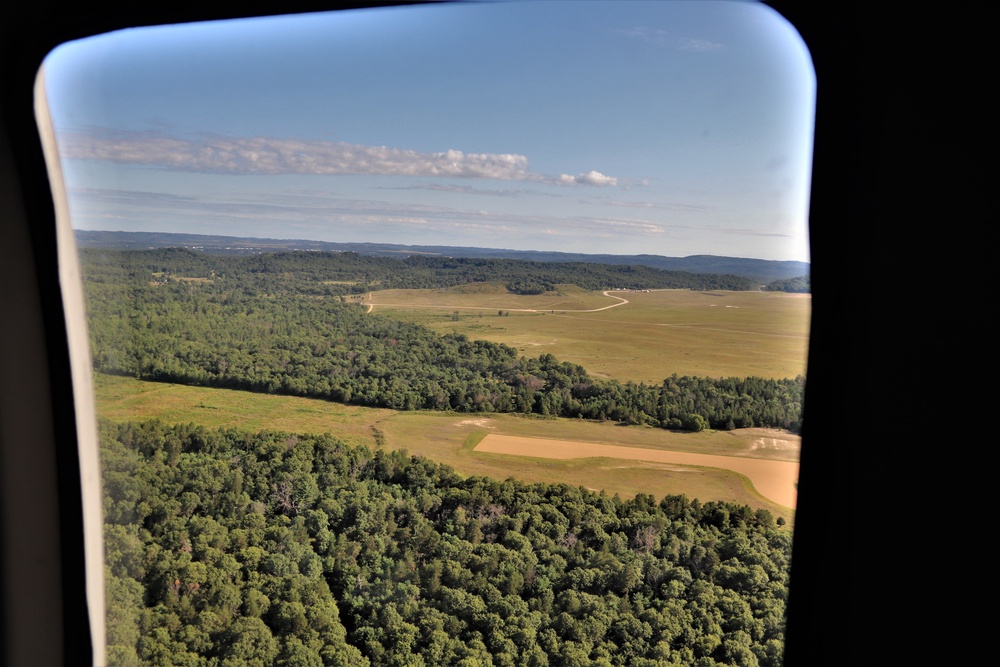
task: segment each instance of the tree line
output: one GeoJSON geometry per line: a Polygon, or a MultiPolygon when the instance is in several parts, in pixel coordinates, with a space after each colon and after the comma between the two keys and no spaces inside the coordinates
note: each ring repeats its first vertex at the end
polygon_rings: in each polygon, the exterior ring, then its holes
{"type": "Polygon", "coordinates": [[[574,284],[586,290],[619,288],[642,289],[667,288],[709,290],[753,290],[758,285],[748,278],[731,275],[705,274],[664,270],[637,265],[616,265],[580,262],[537,262],[522,260],[481,258],[455,258],[421,255],[399,258],[364,255],[352,252],[279,252],[248,255],[216,255],[179,248],[165,248],[140,251],[89,248],[80,251],[83,262],[89,266],[102,265],[107,272],[117,265],[126,275],[158,273],[232,281],[253,292],[290,290],[299,293],[334,295],[366,292],[372,289],[418,289],[448,287],[479,282],[499,282],[515,293],[541,293],[559,284],[574,284]]]}
{"type": "Polygon", "coordinates": [[[776,291],[792,293],[811,293],[811,280],[809,275],[774,281],[766,285],[765,291],[776,291]]]}

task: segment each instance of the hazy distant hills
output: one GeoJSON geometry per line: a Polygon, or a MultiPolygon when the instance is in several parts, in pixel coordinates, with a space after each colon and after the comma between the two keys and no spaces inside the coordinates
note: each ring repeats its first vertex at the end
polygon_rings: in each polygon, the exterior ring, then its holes
{"type": "Polygon", "coordinates": [[[270,239],[155,232],[77,231],[76,236],[79,247],[101,247],[121,249],[145,249],[165,247],[181,247],[212,253],[240,254],[299,250],[337,252],[350,251],[366,255],[402,257],[419,254],[454,257],[518,259],[539,262],[588,262],[617,265],[641,265],[665,270],[741,276],[767,283],[774,281],[808,275],[810,266],[805,262],[764,260],[707,255],[698,255],[679,258],[645,254],[632,255],[593,254],[445,246],[413,246],[377,243],[345,243],[292,239],[270,239]]]}

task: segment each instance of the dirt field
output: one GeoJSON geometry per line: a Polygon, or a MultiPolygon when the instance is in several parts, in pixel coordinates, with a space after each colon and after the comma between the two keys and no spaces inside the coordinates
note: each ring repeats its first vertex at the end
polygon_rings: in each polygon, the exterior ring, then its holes
{"type": "Polygon", "coordinates": [[[476,446],[475,451],[554,459],[611,458],[673,464],[684,467],[691,467],[694,474],[696,468],[720,468],[734,471],[749,478],[758,492],[773,501],[785,507],[792,508],[796,506],[797,494],[795,486],[798,476],[799,464],[791,462],[689,453],[558,440],[503,435],[490,433],[476,446]]]}

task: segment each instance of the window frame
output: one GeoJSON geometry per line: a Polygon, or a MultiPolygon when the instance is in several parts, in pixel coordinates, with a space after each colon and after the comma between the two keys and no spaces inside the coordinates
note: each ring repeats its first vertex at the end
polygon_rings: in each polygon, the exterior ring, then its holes
{"type": "MultiPolygon", "coordinates": [[[[165,3],[153,8],[112,0],[70,16],[49,0],[28,3],[11,3],[0,11],[0,224],[4,241],[0,246],[0,309],[0,557],[0,664],[97,664],[103,628],[89,622],[81,477],[77,429],[87,421],[77,419],[59,261],[55,209],[33,110],[35,76],[46,54],[64,41],[135,26],[410,3],[248,0],[235,6],[220,0],[165,3]]],[[[844,262],[868,268],[881,239],[870,235],[889,197],[900,193],[900,176],[885,178],[903,163],[878,148],[886,130],[875,118],[899,93],[879,80],[879,69],[892,45],[892,17],[852,7],[803,7],[783,0],[768,3],[797,27],[813,56],[818,85],[810,218],[813,300],[809,369],[786,641],[786,666],[840,663],[865,633],[844,637],[845,618],[858,618],[857,602],[843,593],[866,580],[848,565],[862,550],[843,538],[856,512],[838,500],[859,473],[839,450],[838,428],[847,409],[867,409],[867,397],[857,395],[870,368],[870,298],[862,287],[872,274],[844,272],[844,262]],[[817,656],[817,646],[832,648],[817,656]],[[876,183],[884,194],[874,196],[876,183]]],[[[866,600],[867,614],[876,614],[888,604],[866,600]]],[[[871,477],[889,470],[877,461],[864,472],[871,477]]]]}

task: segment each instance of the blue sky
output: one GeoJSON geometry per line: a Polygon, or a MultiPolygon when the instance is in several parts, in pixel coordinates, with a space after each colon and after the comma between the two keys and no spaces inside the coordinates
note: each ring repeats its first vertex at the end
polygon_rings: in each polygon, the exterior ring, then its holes
{"type": "Polygon", "coordinates": [[[45,60],[45,78],[76,229],[160,231],[280,238],[679,256],[702,254],[809,261],[806,227],[815,79],[805,45],[787,22],[766,6],[743,2],[498,2],[377,9],[122,31],[60,46],[45,60]]]}

